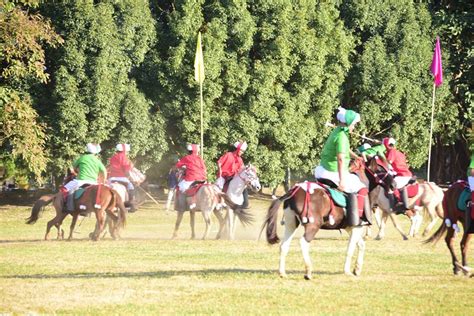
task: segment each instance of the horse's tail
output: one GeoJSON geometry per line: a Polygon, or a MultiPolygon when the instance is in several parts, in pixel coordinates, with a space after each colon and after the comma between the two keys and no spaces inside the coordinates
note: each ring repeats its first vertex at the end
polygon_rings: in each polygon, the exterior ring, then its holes
{"type": "Polygon", "coordinates": [[[244,226],[247,226],[253,223],[254,219],[252,214],[248,212],[239,205],[235,204],[226,194],[222,192],[218,194],[220,198],[222,198],[226,204],[227,205],[232,209],[233,209],[240,221],[244,226]]]}
{"type": "Polygon", "coordinates": [[[422,242],[425,244],[432,243],[436,244],[446,232],[447,230],[447,226],[444,220],[442,224],[435,233],[430,237],[426,240],[422,242]]]}
{"type": "Polygon", "coordinates": [[[26,219],[26,224],[33,224],[38,220],[40,212],[44,211],[45,207],[49,204],[54,200],[55,194],[48,194],[42,196],[34,203],[30,217],[26,219]]]}
{"type": "Polygon", "coordinates": [[[265,221],[262,226],[261,231],[259,237],[266,227],[266,236],[268,244],[277,244],[280,240],[277,233],[277,221],[278,211],[281,203],[288,199],[293,195],[294,188],[289,190],[286,194],[279,198],[273,201],[272,202],[267,212],[267,215],[265,221]]]}
{"type": "Polygon", "coordinates": [[[113,203],[117,208],[118,206],[118,222],[117,224],[119,228],[124,228],[126,225],[126,217],[127,212],[125,208],[124,203],[121,198],[119,194],[114,190],[111,190],[113,203]]]}

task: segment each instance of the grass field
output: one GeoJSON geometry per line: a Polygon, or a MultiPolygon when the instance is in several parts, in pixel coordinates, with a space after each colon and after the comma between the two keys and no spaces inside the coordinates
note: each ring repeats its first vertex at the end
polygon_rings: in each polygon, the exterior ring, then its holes
{"type": "MultiPolygon", "coordinates": [[[[176,215],[152,204],[147,204],[137,213],[129,214],[128,225],[119,241],[112,241],[109,237],[98,242],[88,241],[87,236],[96,223],[93,217],[86,218],[76,230],[75,241],[43,241],[46,223],[53,215],[52,209],[48,209],[34,226],[23,224],[30,211],[28,207],[4,206],[0,208],[0,313],[81,314],[238,314],[362,314],[366,315],[389,314],[425,314],[474,315],[474,278],[452,276],[449,252],[442,241],[435,247],[421,244],[421,238],[404,241],[391,225],[387,225],[387,238],[381,241],[367,240],[365,262],[362,277],[347,277],[342,272],[347,240],[346,232],[320,232],[312,243],[311,254],[314,270],[314,279],[308,282],[303,279],[304,267],[298,240],[303,230],[298,231],[287,260],[288,279],[280,279],[277,274],[279,246],[268,246],[264,240],[256,241],[260,226],[270,201],[253,199],[251,211],[255,214],[256,222],[252,227],[244,228],[239,225],[236,241],[190,240],[189,215],[185,215],[178,240],[170,240],[176,215]]],[[[198,237],[203,233],[203,219],[197,215],[198,237]]],[[[409,222],[400,217],[404,229],[408,232],[409,222]]],[[[70,217],[64,227],[68,234],[70,217]]],[[[211,237],[215,237],[215,224],[211,237]]],[[[470,261],[474,258],[471,250],[470,261]]]]}

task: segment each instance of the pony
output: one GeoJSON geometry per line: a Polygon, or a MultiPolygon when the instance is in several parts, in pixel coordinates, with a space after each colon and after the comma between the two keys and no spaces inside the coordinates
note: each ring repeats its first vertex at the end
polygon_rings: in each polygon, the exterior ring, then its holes
{"type": "MultiPolygon", "coordinates": [[[[366,174],[372,186],[369,190],[370,194],[371,207],[375,208],[377,206],[382,212],[382,218],[380,219],[376,216],[377,222],[379,227],[379,231],[375,239],[380,241],[385,235],[385,225],[389,216],[395,227],[399,232],[404,240],[408,240],[408,236],[403,231],[397,221],[395,215],[391,210],[390,202],[386,193],[394,188],[393,178],[384,167],[378,164],[376,159],[372,158],[367,162],[366,169],[366,174]],[[382,185],[373,185],[373,183],[378,183],[382,185]]],[[[409,208],[405,214],[410,218],[411,222],[409,233],[409,237],[415,237],[421,226],[423,217],[415,208],[417,200],[420,200],[420,207],[426,210],[430,218],[430,222],[423,232],[423,236],[427,235],[436,223],[438,217],[443,217],[442,201],[444,193],[442,189],[433,182],[424,182],[418,184],[418,193],[413,197],[409,199],[409,208]]]]}
{"type": "MultiPolygon", "coordinates": [[[[188,199],[189,204],[194,206],[190,209],[191,239],[195,239],[195,212],[201,212],[205,221],[206,227],[202,240],[207,238],[212,224],[211,219],[211,213],[214,213],[219,222],[219,230],[216,236],[216,240],[222,238],[227,225],[228,237],[232,240],[235,227],[235,214],[243,225],[249,225],[253,220],[251,214],[244,210],[241,206],[243,200],[242,193],[245,188],[249,186],[253,189],[260,189],[260,185],[255,168],[250,165],[241,169],[235,177],[230,181],[227,193],[223,193],[216,185],[208,183],[202,184],[194,196],[188,199]],[[224,216],[224,209],[228,211],[224,216]]],[[[175,227],[172,238],[177,238],[179,227],[185,212],[178,211],[175,227]]],[[[181,192],[178,194],[187,194],[181,192]]]]}
{"type": "Polygon", "coordinates": [[[126,210],[120,197],[117,192],[106,186],[102,185],[93,185],[87,187],[81,198],[74,201],[74,211],[69,213],[63,211],[64,200],[61,192],[54,194],[45,195],[41,197],[34,203],[30,217],[26,221],[27,224],[34,224],[38,219],[41,212],[44,211],[45,207],[52,202],[56,212],[55,217],[48,222],[44,239],[48,241],[51,228],[54,226],[58,229],[58,239],[64,238],[64,231],[60,228],[65,217],[69,215],[73,217],[70,227],[69,240],[73,239],[73,232],[79,215],[94,212],[96,216],[97,222],[95,231],[90,235],[91,239],[97,241],[105,226],[106,215],[113,219],[114,224],[111,228],[111,234],[114,239],[117,238],[119,229],[123,228],[126,223],[126,210]],[[117,216],[115,212],[116,207],[119,211],[117,216]]]}
{"type": "Polygon", "coordinates": [[[443,200],[444,217],[445,219],[442,224],[434,234],[423,242],[426,244],[431,243],[436,244],[446,233],[445,241],[451,255],[454,275],[458,275],[462,272],[467,276],[472,276],[472,270],[469,266],[467,261],[468,257],[469,242],[474,232],[474,221],[470,218],[470,212],[469,208],[464,212],[460,211],[457,205],[459,197],[468,183],[462,181],[458,181],[449,187],[447,191],[445,192],[443,200]],[[463,234],[460,244],[462,259],[462,264],[460,264],[455,253],[454,242],[455,233],[459,231],[458,222],[462,223],[463,229],[463,234]]]}
{"type": "MultiPolygon", "coordinates": [[[[245,189],[249,189],[255,192],[260,191],[261,185],[258,177],[256,168],[249,164],[240,170],[237,175],[233,177],[229,184],[227,189],[226,194],[233,203],[237,205],[243,205],[244,199],[243,194],[245,189]]],[[[236,219],[234,208],[227,208],[227,212],[226,221],[228,231],[229,239],[231,240],[235,239],[236,219]]]]}
{"type": "MultiPolygon", "coordinates": [[[[285,227],[285,232],[284,237],[280,245],[280,254],[279,273],[280,277],[286,277],[285,259],[288,253],[291,242],[297,228],[302,222],[303,213],[305,207],[312,212],[314,220],[303,224],[304,233],[300,240],[300,245],[303,255],[305,266],[305,271],[304,278],[308,280],[312,279],[312,265],[309,253],[309,246],[316,234],[320,229],[329,230],[336,230],[345,229],[349,234],[349,240],[344,267],[344,274],[352,276],[359,276],[362,270],[365,248],[365,242],[363,236],[365,226],[348,226],[347,219],[343,208],[334,205],[325,189],[320,188],[316,188],[312,191],[306,192],[295,185],[286,194],[272,202],[267,212],[266,219],[262,227],[262,232],[266,227],[266,239],[269,244],[277,244],[280,240],[277,234],[277,221],[278,213],[281,203],[284,203],[284,216],[283,223],[285,227]],[[351,262],[357,245],[358,250],[358,254],[354,270],[351,272],[351,262]],[[330,212],[333,216],[335,223],[330,226],[329,217],[330,212]]],[[[355,173],[362,179],[364,183],[368,182],[363,169],[359,168],[355,173]]]]}

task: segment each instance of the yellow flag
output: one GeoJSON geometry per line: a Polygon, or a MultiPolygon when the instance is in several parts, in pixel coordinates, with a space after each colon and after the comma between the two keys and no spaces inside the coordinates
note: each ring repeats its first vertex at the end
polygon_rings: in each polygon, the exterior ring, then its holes
{"type": "Polygon", "coordinates": [[[204,65],[202,49],[201,42],[201,32],[199,32],[198,37],[196,51],[194,67],[195,67],[195,80],[201,84],[204,80],[205,76],[204,75],[204,65]]]}

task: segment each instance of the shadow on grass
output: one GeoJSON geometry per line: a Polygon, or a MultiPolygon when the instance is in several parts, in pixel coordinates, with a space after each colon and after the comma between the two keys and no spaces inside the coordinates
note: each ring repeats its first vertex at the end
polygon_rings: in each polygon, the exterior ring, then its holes
{"type": "MultiPolygon", "coordinates": [[[[277,271],[271,270],[243,269],[236,268],[232,269],[214,269],[192,270],[155,271],[143,272],[114,272],[92,273],[74,273],[52,274],[11,275],[0,276],[0,279],[84,279],[107,278],[169,278],[177,276],[195,276],[207,278],[207,277],[227,275],[253,275],[257,274],[266,275],[277,275],[277,271]]],[[[314,271],[313,275],[342,275],[342,272],[314,271]]],[[[303,276],[303,271],[295,271],[286,271],[289,276],[294,275],[303,276]]]]}

